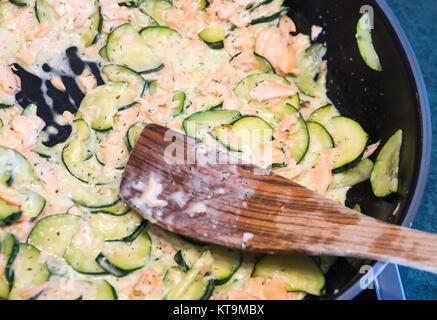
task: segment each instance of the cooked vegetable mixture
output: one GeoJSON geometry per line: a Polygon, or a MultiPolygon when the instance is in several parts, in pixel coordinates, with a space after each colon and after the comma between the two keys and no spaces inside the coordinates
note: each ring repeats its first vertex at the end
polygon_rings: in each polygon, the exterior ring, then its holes
{"type": "MultiPolygon", "coordinates": [[[[369,146],[369,137],[360,124],[339,114],[326,95],[326,46],[315,42],[322,29],[314,25],[311,35],[299,33],[282,0],[126,0],[0,0],[0,299],[301,299],[307,294],[323,296],[326,272],[332,259],[297,256],[259,256],[194,242],[158,228],[131,210],[119,197],[118,190],[123,169],[138,136],[147,123],[156,123],[185,133],[208,145],[231,151],[236,155],[304,185],[343,204],[347,191],[354,185],[370,178],[374,163],[368,159],[377,149],[380,143],[369,146]],[[58,105],[50,90],[65,94],[72,85],[64,75],[73,73],[65,55],[72,47],[86,64],[74,80],[83,98],[76,107],[73,99],[61,111],[53,107],[50,126],[35,99],[30,105],[20,105],[26,84],[18,75],[17,70],[23,70],[44,80],[40,88],[31,89],[49,105],[58,105]],[[58,126],[72,127],[71,133],[61,143],[49,144],[49,139],[58,134],[58,126]],[[251,135],[253,129],[266,129],[269,134],[251,135]],[[98,74],[90,67],[93,62],[98,66],[98,74]]],[[[380,197],[397,191],[397,170],[402,131],[399,131],[379,159],[378,170],[372,176],[372,184],[380,197]]]]}

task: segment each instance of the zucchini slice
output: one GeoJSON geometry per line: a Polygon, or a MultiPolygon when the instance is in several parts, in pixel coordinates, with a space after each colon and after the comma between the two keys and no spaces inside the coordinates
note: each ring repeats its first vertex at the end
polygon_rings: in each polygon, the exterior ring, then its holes
{"type": "MultiPolygon", "coordinates": [[[[209,249],[214,260],[212,264],[212,268],[211,272],[214,277],[215,285],[221,285],[227,282],[239,268],[242,262],[242,253],[228,248],[217,246],[213,246],[209,249]]],[[[175,254],[174,260],[182,271],[186,272],[192,268],[201,255],[200,251],[196,249],[188,249],[184,250],[180,250],[175,254]]]]}
{"type": "Polygon", "coordinates": [[[290,82],[285,78],[276,74],[268,73],[262,73],[258,74],[254,74],[250,75],[243,79],[239,81],[234,89],[235,94],[240,98],[250,102],[249,94],[251,90],[256,84],[265,80],[275,80],[284,82],[284,84],[290,85],[290,82]]]}
{"type": "Polygon", "coordinates": [[[94,282],[92,286],[83,294],[82,299],[85,300],[96,300],[100,301],[109,300],[116,300],[118,299],[117,294],[115,290],[111,284],[107,281],[106,280],[102,280],[100,281],[94,282]]]}
{"type": "Polygon", "coordinates": [[[207,300],[211,295],[214,289],[214,281],[200,278],[202,269],[210,260],[212,257],[211,251],[207,250],[200,257],[195,263],[195,267],[191,268],[177,284],[171,284],[170,289],[167,294],[164,298],[166,300],[207,300]]]}
{"type": "Polygon", "coordinates": [[[173,96],[172,101],[176,101],[179,102],[177,106],[173,109],[173,117],[176,117],[182,113],[183,113],[185,105],[186,95],[184,91],[178,90],[177,92],[176,90],[173,96]]]}
{"type": "MultiPolygon", "coordinates": [[[[256,53],[254,53],[256,59],[259,65],[258,66],[256,70],[256,73],[275,73],[275,70],[271,63],[265,58],[262,56],[256,53]]],[[[241,52],[237,54],[230,59],[230,63],[232,63],[233,60],[241,54],[241,52]]]]}
{"type": "Polygon", "coordinates": [[[20,219],[22,215],[22,211],[13,207],[9,206],[7,203],[0,200],[0,226],[6,226],[10,225],[20,219]]]}
{"type": "Polygon", "coordinates": [[[309,148],[309,153],[315,154],[322,150],[327,149],[334,148],[335,144],[332,137],[326,129],[326,128],[317,122],[312,121],[308,121],[307,124],[311,142],[309,148]]]}
{"type": "Polygon", "coordinates": [[[298,59],[297,63],[297,67],[301,72],[297,78],[297,85],[300,91],[311,97],[322,96],[326,89],[326,71],[322,67],[323,58],[325,55],[327,50],[325,46],[321,44],[314,44],[305,50],[305,51],[298,59]]]}
{"type": "MultiPolygon", "coordinates": [[[[253,25],[270,22],[275,20],[279,18],[283,15],[285,15],[288,13],[289,9],[288,7],[283,7],[283,8],[279,10],[279,11],[270,15],[263,16],[256,18],[252,19],[251,23],[249,24],[253,25]]],[[[282,2],[284,1],[280,0],[278,1],[282,2]]]]}
{"type": "Polygon", "coordinates": [[[117,191],[111,189],[98,187],[99,186],[94,187],[88,186],[75,181],[76,183],[72,182],[72,200],[77,204],[83,207],[91,209],[103,209],[108,208],[113,206],[120,201],[117,191]]]}
{"type": "Polygon", "coordinates": [[[146,41],[136,30],[132,25],[127,23],[120,26],[113,31],[108,37],[106,48],[107,57],[111,63],[121,65],[131,69],[139,73],[147,73],[159,71],[163,66],[161,61],[147,44],[146,41]]]}
{"type": "Polygon", "coordinates": [[[166,43],[172,42],[172,41],[181,39],[181,35],[175,30],[169,27],[165,26],[150,26],[143,28],[140,32],[140,34],[143,38],[148,46],[152,48],[155,48],[161,44],[166,43]]]}
{"type": "Polygon", "coordinates": [[[107,271],[117,277],[122,277],[133,271],[141,268],[145,266],[150,256],[151,248],[151,239],[147,232],[144,230],[137,234],[136,239],[129,238],[129,241],[104,242],[102,253],[97,258],[97,262],[107,271]]]}
{"type": "Polygon", "coordinates": [[[330,189],[336,189],[346,187],[351,187],[369,179],[371,175],[374,166],[373,162],[369,159],[363,159],[358,165],[351,169],[342,173],[338,173],[333,175],[333,181],[331,185],[330,184],[330,189]]]}
{"type": "Polygon", "coordinates": [[[77,232],[82,220],[81,217],[69,214],[58,214],[43,218],[36,224],[29,235],[27,242],[42,251],[48,252],[58,257],[62,257],[63,256],[73,237],[77,232]]]}
{"type": "Polygon", "coordinates": [[[42,258],[38,249],[28,244],[19,244],[19,252],[17,258],[21,263],[14,265],[14,282],[8,298],[11,300],[35,299],[41,292],[35,294],[31,296],[25,295],[25,290],[46,283],[49,277],[49,271],[45,262],[42,262],[42,258]]]}
{"type": "Polygon", "coordinates": [[[98,184],[104,184],[112,182],[115,178],[113,175],[108,174],[104,174],[102,166],[93,158],[88,159],[90,141],[91,131],[84,120],[79,119],[79,120],[74,121],[74,133],[72,136],[72,141],[63,148],[62,153],[62,160],[65,166],[71,175],[83,182],[88,183],[92,182],[98,184]]]}
{"type": "Polygon", "coordinates": [[[21,114],[22,115],[36,115],[37,113],[37,106],[34,104],[30,104],[26,106],[23,110],[21,114]]]}
{"type": "Polygon", "coordinates": [[[368,134],[363,129],[360,124],[353,120],[345,117],[338,116],[331,119],[327,125],[328,130],[334,139],[335,145],[339,151],[339,155],[335,157],[333,174],[345,171],[357,165],[361,160],[367,146],[369,138],[368,134]]]}
{"type": "Polygon", "coordinates": [[[300,255],[285,256],[281,255],[264,255],[256,264],[252,273],[252,277],[259,277],[267,279],[275,277],[279,278],[285,286],[285,289],[290,292],[301,291],[318,296],[322,296],[325,286],[325,276],[315,261],[311,257],[300,255]]]}
{"type": "Polygon", "coordinates": [[[253,116],[245,117],[238,120],[231,125],[219,126],[212,130],[211,134],[226,147],[228,150],[241,152],[248,155],[251,155],[253,151],[253,146],[257,147],[261,144],[267,143],[273,141],[273,129],[271,125],[261,118],[253,116]]]}
{"type": "Polygon", "coordinates": [[[105,208],[97,209],[93,209],[89,211],[94,214],[100,213],[107,214],[117,216],[122,216],[128,213],[130,210],[129,206],[122,200],[119,200],[117,203],[111,206],[105,208]]]}
{"type": "Polygon", "coordinates": [[[122,216],[117,216],[105,214],[93,214],[87,217],[87,221],[93,230],[95,234],[102,238],[106,241],[114,241],[123,239],[131,235],[143,224],[143,220],[137,214],[133,212],[122,216]]]}
{"type": "Polygon", "coordinates": [[[20,153],[8,147],[0,146],[0,176],[4,176],[5,172],[10,172],[12,181],[20,186],[33,183],[38,181],[37,177],[35,176],[34,169],[30,162],[20,153]]]}
{"type": "Polygon", "coordinates": [[[133,147],[134,147],[137,140],[144,128],[146,127],[147,123],[141,122],[137,122],[128,129],[126,139],[126,144],[127,146],[129,151],[132,151],[133,147]]]}
{"type": "Polygon", "coordinates": [[[357,32],[356,37],[359,50],[362,57],[367,66],[376,71],[382,71],[382,68],[379,57],[375,49],[372,38],[371,29],[371,23],[369,13],[365,12],[358,21],[357,26],[357,32]]]}
{"type": "Polygon", "coordinates": [[[73,237],[72,240],[65,251],[64,256],[65,261],[75,270],[80,273],[89,274],[104,274],[107,272],[95,261],[103,246],[103,239],[97,236],[96,234],[89,224],[84,221],[82,221],[77,232],[73,237]]]}
{"type": "MultiPolygon", "coordinates": [[[[96,43],[100,35],[102,23],[103,20],[101,14],[100,5],[98,0],[80,0],[83,1],[88,1],[93,4],[96,8],[95,12],[88,18],[89,22],[87,26],[81,27],[76,29],[75,32],[80,36],[85,47],[91,46],[92,44],[96,43]]],[[[53,22],[58,24],[62,27],[65,27],[66,22],[65,19],[60,18],[59,16],[52,7],[47,0],[35,0],[35,11],[37,19],[40,23],[44,19],[48,19],[53,22]]]]}
{"type": "Polygon", "coordinates": [[[205,28],[198,34],[199,38],[205,42],[210,48],[215,50],[219,50],[224,48],[225,31],[223,27],[224,26],[217,25],[213,25],[205,28]]]}
{"type": "Polygon", "coordinates": [[[195,138],[200,141],[204,138],[205,134],[211,131],[215,128],[219,126],[232,123],[237,120],[241,118],[241,114],[237,111],[217,110],[209,110],[207,111],[201,111],[197,112],[186,118],[183,122],[183,127],[187,135],[191,137],[195,138]]]}
{"type": "Polygon", "coordinates": [[[393,193],[398,192],[399,181],[398,177],[399,173],[400,159],[400,155],[403,139],[403,130],[398,130],[388,141],[383,147],[377,157],[371,176],[371,182],[373,193],[378,197],[386,197],[393,193]]]}
{"type": "Polygon", "coordinates": [[[315,110],[310,116],[310,121],[318,122],[319,123],[324,126],[330,121],[333,117],[340,116],[340,114],[336,108],[333,105],[329,104],[315,110]]]}
{"type": "MultiPolygon", "coordinates": [[[[135,97],[138,99],[143,95],[146,86],[146,82],[144,78],[140,75],[134,71],[128,68],[118,65],[108,65],[103,67],[101,71],[106,77],[109,81],[114,82],[127,82],[128,86],[125,90],[133,91],[131,95],[127,94],[125,95],[135,97]]],[[[125,106],[121,109],[124,109],[135,103],[133,100],[132,103],[125,106]]]]}
{"type": "Polygon", "coordinates": [[[4,300],[8,299],[9,293],[13,283],[14,279],[14,273],[12,269],[12,265],[18,253],[19,249],[19,244],[17,238],[12,234],[0,232],[0,254],[4,256],[5,264],[4,269],[0,270],[0,300],[4,300]]]}
{"type": "Polygon", "coordinates": [[[135,88],[131,87],[130,83],[123,81],[118,81],[105,84],[97,87],[89,91],[81,102],[77,115],[88,123],[95,131],[106,131],[112,128],[114,124],[114,116],[119,110],[127,108],[137,101],[141,88],[141,84],[138,84],[135,88]]]}
{"type": "Polygon", "coordinates": [[[149,0],[145,1],[140,1],[137,7],[142,11],[146,13],[152,17],[157,21],[159,25],[165,25],[166,23],[166,16],[169,10],[171,10],[173,6],[172,6],[171,2],[164,0],[149,0]]]}

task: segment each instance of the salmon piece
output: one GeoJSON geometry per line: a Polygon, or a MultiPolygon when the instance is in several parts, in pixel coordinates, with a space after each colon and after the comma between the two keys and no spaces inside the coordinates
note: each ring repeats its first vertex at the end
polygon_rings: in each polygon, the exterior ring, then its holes
{"type": "Polygon", "coordinates": [[[85,93],[92,89],[96,88],[97,86],[97,81],[93,74],[89,71],[90,70],[85,69],[82,74],[77,77],[77,81],[78,81],[80,86],[85,93]]]}
{"type": "Polygon", "coordinates": [[[280,279],[273,277],[265,287],[264,286],[263,292],[263,296],[268,300],[288,300],[288,296],[283,283],[282,283],[280,279]]]}
{"type": "Polygon", "coordinates": [[[368,146],[363,156],[363,159],[366,159],[373,155],[379,147],[381,143],[381,141],[379,141],[376,143],[368,146]]]}
{"type": "Polygon", "coordinates": [[[295,36],[291,37],[290,41],[290,45],[291,45],[295,53],[295,56],[298,56],[306,50],[311,44],[311,42],[309,36],[300,33],[295,36]]]}
{"type": "Polygon", "coordinates": [[[236,3],[231,1],[215,0],[211,2],[206,11],[207,15],[209,16],[211,20],[213,20],[217,18],[219,19],[226,20],[230,19],[232,16],[237,15],[240,9],[240,6],[236,3]]]}
{"type": "MultiPolygon", "coordinates": [[[[17,222],[7,227],[4,230],[15,235],[19,241],[25,243],[35,223],[27,220],[23,221],[17,222]]],[[[17,270],[15,266],[15,265],[19,264],[20,261],[16,259],[14,262],[14,269],[17,270]]]]}
{"type": "Polygon", "coordinates": [[[62,115],[63,118],[65,119],[66,123],[72,123],[74,118],[74,116],[71,112],[67,111],[64,111],[62,115]]]}
{"type": "Polygon", "coordinates": [[[38,140],[39,134],[45,126],[45,123],[42,119],[35,115],[15,115],[10,124],[3,128],[3,129],[0,133],[0,144],[11,148],[19,152],[23,153],[30,149],[34,147],[38,140]]]}
{"type": "Polygon", "coordinates": [[[278,67],[284,75],[287,75],[291,73],[295,73],[295,70],[297,65],[296,56],[294,50],[291,46],[287,46],[280,51],[279,59],[278,63],[278,67]]]}
{"type": "Polygon", "coordinates": [[[264,282],[264,279],[260,277],[256,277],[254,278],[249,278],[246,283],[244,290],[245,292],[251,296],[258,297],[260,297],[262,292],[262,286],[264,282]]]}
{"type": "Polygon", "coordinates": [[[61,91],[65,91],[66,89],[66,88],[61,78],[56,76],[50,80],[50,81],[52,85],[56,88],[61,91]]]}
{"type": "Polygon", "coordinates": [[[171,27],[175,29],[185,36],[190,39],[198,39],[198,32],[202,29],[203,24],[197,15],[198,9],[198,3],[192,3],[188,2],[182,5],[182,9],[180,6],[179,8],[174,6],[172,9],[167,12],[166,19],[166,23],[171,27]]]}
{"type": "Polygon", "coordinates": [[[13,72],[13,68],[10,63],[8,59],[3,55],[0,59],[0,89],[5,93],[9,95],[13,95],[21,89],[21,81],[19,77],[13,72]]]}
{"type": "Polygon", "coordinates": [[[177,253],[177,251],[171,243],[168,243],[163,249],[163,253],[166,254],[173,256],[177,253]]]}
{"type": "Polygon", "coordinates": [[[48,282],[45,283],[37,285],[33,285],[24,290],[19,294],[20,298],[25,299],[31,298],[47,288],[48,286],[48,282]]]}
{"type": "Polygon", "coordinates": [[[145,296],[151,293],[151,292],[155,292],[161,290],[164,286],[160,276],[159,275],[153,268],[148,268],[146,272],[141,276],[138,282],[134,285],[133,289],[134,293],[140,294],[145,296]]]}
{"type": "Polygon", "coordinates": [[[330,149],[326,149],[321,151],[318,156],[316,166],[312,169],[311,174],[311,179],[314,191],[322,195],[325,195],[328,189],[329,185],[333,182],[333,178],[332,171],[334,167],[334,161],[336,156],[339,152],[338,149],[332,148],[330,149]]]}
{"type": "Polygon", "coordinates": [[[50,20],[46,19],[44,19],[39,23],[37,31],[35,34],[35,38],[43,37],[45,35],[52,29],[53,25],[50,20]]]}
{"type": "Polygon", "coordinates": [[[37,48],[31,45],[27,45],[26,43],[21,43],[20,48],[15,57],[17,60],[21,61],[24,65],[29,66],[33,65],[36,60],[38,55],[39,55],[40,50],[37,48]]]}
{"type": "Polygon", "coordinates": [[[40,159],[36,157],[37,159],[33,160],[28,158],[33,164],[35,168],[35,173],[41,181],[42,185],[49,197],[54,197],[64,188],[61,177],[62,173],[59,166],[56,164],[48,161],[44,159],[40,159]]]}
{"type": "Polygon", "coordinates": [[[99,150],[103,157],[103,160],[105,164],[104,169],[105,172],[109,172],[113,170],[119,163],[125,160],[129,157],[129,153],[127,148],[123,142],[123,138],[120,138],[120,134],[116,132],[111,132],[102,142],[98,147],[99,150]]]}
{"type": "Polygon", "coordinates": [[[240,75],[236,69],[228,62],[226,62],[221,65],[220,66],[215,73],[209,74],[205,79],[203,83],[205,84],[211,82],[211,81],[220,83],[228,86],[232,88],[235,87],[235,86],[240,79],[240,75]]]}
{"type": "Polygon", "coordinates": [[[316,40],[323,31],[323,28],[319,26],[315,25],[314,24],[311,28],[311,40],[314,41],[316,40]]]}
{"type": "Polygon", "coordinates": [[[249,93],[249,97],[253,100],[260,102],[276,101],[279,100],[278,102],[283,99],[294,95],[298,92],[298,88],[293,84],[288,85],[282,81],[276,80],[264,80],[254,85],[249,93]]]}
{"type": "Polygon", "coordinates": [[[259,66],[259,63],[254,54],[253,51],[247,50],[241,52],[238,56],[234,58],[232,62],[233,64],[236,68],[245,72],[248,72],[256,70],[259,66]]]}
{"type": "Polygon", "coordinates": [[[254,30],[252,26],[250,26],[243,28],[239,28],[225,38],[224,43],[225,50],[227,51],[230,56],[234,56],[238,53],[242,51],[249,50],[254,51],[255,47],[255,34],[254,30]]]}
{"type": "Polygon", "coordinates": [[[238,290],[233,290],[229,291],[227,296],[228,298],[228,300],[261,300],[261,298],[254,296],[253,296],[249,294],[244,291],[238,290]]]}
{"type": "Polygon", "coordinates": [[[101,12],[103,19],[102,29],[104,33],[109,33],[116,28],[121,25],[128,22],[137,27],[137,20],[133,10],[128,9],[127,7],[119,6],[117,1],[109,0],[100,0],[101,12]]]}
{"type": "Polygon", "coordinates": [[[169,278],[172,282],[176,284],[179,283],[182,278],[182,272],[173,268],[169,268],[168,270],[169,274],[169,278]]]}
{"type": "Polygon", "coordinates": [[[282,15],[279,20],[279,27],[282,32],[286,35],[288,36],[289,33],[296,32],[296,26],[293,20],[286,15],[282,15]]]}
{"type": "Polygon", "coordinates": [[[83,50],[83,54],[88,58],[93,59],[97,57],[98,53],[101,48],[99,45],[95,44],[88,47],[83,50]]]}

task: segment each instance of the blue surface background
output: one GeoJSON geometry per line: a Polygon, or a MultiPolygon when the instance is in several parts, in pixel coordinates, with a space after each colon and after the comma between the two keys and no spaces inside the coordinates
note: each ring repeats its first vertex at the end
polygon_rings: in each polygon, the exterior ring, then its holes
{"type": "MultiPolygon", "coordinates": [[[[437,16],[437,0],[386,0],[399,20],[407,35],[419,61],[427,87],[430,103],[433,125],[433,144],[430,174],[426,191],[420,210],[413,226],[414,228],[426,231],[437,233],[437,165],[435,165],[437,160],[437,117],[434,116],[437,114],[437,26],[436,22],[437,16]]],[[[402,267],[400,269],[407,299],[437,299],[437,275],[427,273],[402,267]]]]}

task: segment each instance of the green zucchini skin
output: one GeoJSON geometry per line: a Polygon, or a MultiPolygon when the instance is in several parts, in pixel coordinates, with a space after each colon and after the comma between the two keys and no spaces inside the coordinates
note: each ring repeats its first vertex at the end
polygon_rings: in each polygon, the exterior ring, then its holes
{"type": "Polygon", "coordinates": [[[284,8],[282,9],[276,13],[272,14],[273,15],[257,18],[252,20],[250,24],[253,25],[270,22],[275,20],[282,16],[282,15],[286,15],[289,11],[289,8],[284,8]]]}
{"type": "Polygon", "coordinates": [[[375,196],[379,198],[383,198],[398,192],[399,184],[399,179],[400,157],[403,141],[403,130],[398,130],[387,142],[382,148],[378,155],[370,177],[371,181],[372,190],[375,196]]]}
{"type": "Polygon", "coordinates": [[[356,35],[358,47],[361,55],[363,59],[367,66],[376,71],[381,72],[382,68],[380,60],[375,48],[372,38],[369,12],[365,12],[360,18],[357,24],[357,31],[356,35]]]}
{"type": "Polygon", "coordinates": [[[28,5],[27,2],[28,1],[22,0],[9,0],[9,2],[17,6],[22,7],[26,7],[28,5]]]}

